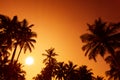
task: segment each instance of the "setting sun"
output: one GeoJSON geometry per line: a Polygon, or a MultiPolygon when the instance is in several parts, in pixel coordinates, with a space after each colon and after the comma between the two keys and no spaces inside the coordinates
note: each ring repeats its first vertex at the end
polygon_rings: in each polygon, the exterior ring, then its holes
{"type": "Polygon", "coordinates": [[[34,62],[34,61],[33,57],[30,56],[25,59],[25,63],[28,65],[32,65],[34,62]]]}
{"type": "MultiPolygon", "coordinates": [[[[93,79],[98,80],[95,78],[104,77],[100,80],[109,80],[108,78],[116,76],[120,76],[120,48],[120,8],[120,0],[35,0],[0,0],[0,80],[34,80],[38,79],[49,80],[59,79],[66,80],[70,79],[75,80],[88,80],[86,73],[91,75],[88,75],[89,79],[93,79]],[[71,72],[69,68],[73,68],[71,72]],[[83,71],[78,70],[82,69],[83,71]],[[54,75],[53,77],[53,73],[55,73],[54,75]],[[60,75],[58,74],[63,73],[60,75]],[[110,57],[110,62],[109,60],[110,57]],[[68,74],[70,75],[65,75],[68,74]]],[[[115,78],[118,80],[120,79],[115,78]]]]}

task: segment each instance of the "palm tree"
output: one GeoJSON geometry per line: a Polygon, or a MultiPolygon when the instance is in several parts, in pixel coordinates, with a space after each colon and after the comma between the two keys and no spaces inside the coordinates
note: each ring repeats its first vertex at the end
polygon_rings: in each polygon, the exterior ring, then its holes
{"type": "Polygon", "coordinates": [[[36,37],[36,33],[34,32],[32,32],[31,28],[33,25],[33,24],[29,26],[28,27],[28,23],[26,19],[24,19],[24,20],[20,22],[19,20],[18,22],[18,17],[16,16],[13,17],[13,19],[11,19],[8,17],[4,15],[0,15],[0,37],[1,35],[0,40],[0,47],[3,46],[7,46],[9,50],[10,48],[10,51],[13,47],[14,50],[11,51],[13,51],[11,59],[11,63],[13,62],[16,52],[18,46],[20,46],[20,49],[19,54],[17,58],[18,59],[21,52],[24,47],[24,51],[25,53],[27,49],[29,49],[31,53],[32,49],[31,50],[32,46],[34,48],[33,42],[34,43],[36,42],[34,38],[33,40],[33,37],[36,37]]]}
{"type": "Polygon", "coordinates": [[[23,70],[22,69],[22,64],[18,63],[15,61],[13,63],[9,63],[4,69],[5,70],[4,77],[5,75],[5,80],[25,80],[25,76],[26,72],[23,70]]]}
{"type": "Polygon", "coordinates": [[[32,42],[35,42],[35,40],[30,38],[32,37],[36,37],[36,33],[32,32],[30,28],[34,25],[33,24],[29,26],[28,27],[28,22],[24,19],[22,22],[18,21],[18,20],[17,16],[14,16],[13,19],[11,19],[7,16],[3,15],[0,15],[0,37],[1,35],[0,40],[0,46],[4,45],[9,47],[9,48],[13,47],[13,43],[14,44],[14,48],[12,58],[11,62],[12,61],[13,61],[16,51],[18,44],[20,45],[24,44],[23,43],[23,41],[25,41],[24,43],[26,43],[27,44],[25,50],[25,52],[29,44],[29,49],[31,52],[31,48],[30,46],[34,47],[34,44],[33,46],[32,42]],[[24,39],[28,38],[27,39],[27,40],[24,39]],[[28,43],[26,42],[28,40],[28,43]],[[31,41],[31,44],[30,42],[31,41]]]}
{"type": "Polygon", "coordinates": [[[65,74],[66,72],[65,80],[76,80],[76,74],[77,70],[76,69],[77,65],[74,65],[73,62],[69,61],[69,63],[67,64],[65,64],[66,69],[65,74]]]}
{"type": "Polygon", "coordinates": [[[17,57],[17,62],[21,53],[22,49],[24,49],[24,54],[28,48],[31,53],[32,51],[31,47],[32,48],[34,48],[33,42],[34,43],[36,43],[36,40],[34,39],[32,39],[38,35],[34,32],[32,32],[30,28],[34,25],[33,24],[29,26],[28,27],[28,22],[24,19],[21,23],[21,30],[18,32],[19,38],[18,40],[20,41],[18,42],[20,47],[20,50],[17,57]]]}
{"type": "Polygon", "coordinates": [[[12,26],[9,24],[11,24],[11,20],[8,16],[2,15],[0,15],[0,37],[1,35],[0,40],[0,47],[3,46],[7,46],[10,50],[12,43],[12,34],[11,36],[12,32],[11,34],[12,29],[13,28],[8,26],[12,26]]]}
{"type": "Polygon", "coordinates": [[[42,69],[41,72],[34,77],[32,78],[35,80],[50,80],[49,72],[49,68],[46,67],[42,69]]]}
{"type": "MultiPolygon", "coordinates": [[[[14,16],[13,19],[11,19],[8,17],[4,15],[0,15],[0,37],[1,35],[0,42],[0,46],[7,46],[8,49],[11,49],[12,47],[13,42],[15,41],[14,38],[15,34],[15,30],[17,30],[17,28],[19,25],[19,23],[17,19],[17,16],[14,16]]],[[[16,47],[13,52],[12,58],[11,61],[13,61],[15,52],[16,51],[16,47]]]]}
{"type": "Polygon", "coordinates": [[[26,71],[22,70],[22,64],[18,63],[15,61],[12,63],[10,63],[10,61],[8,57],[10,56],[6,55],[3,54],[1,57],[3,58],[1,59],[0,57],[0,80],[25,80],[25,72],[26,71]]]}
{"type": "Polygon", "coordinates": [[[64,62],[58,62],[54,73],[56,76],[55,75],[56,79],[60,80],[64,80],[63,79],[65,80],[65,75],[66,68],[64,62]]]}
{"type": "Polygon", "coordinates": [[[54,68],[55,69],[57,61],[55,57],[55,56],[59,55],[54,52],[54,48],[49,48],[51,49],[46,50],[47,54],[42,54],[42,55],[47,57],[43,60],[43,64],[44,62],[46,66],[45,69],[45,71],[49,72],[47,73],[49,78],[49,80],[52,80],[52,76],[54,76],[53,73],[54,68]]]}
{"type": "Polygon", "coordinates": [[[12,36],[11,40],[12,39],[12,43],[13,45],[12,46],[14,47],[14,49],[12,54],[12,57],[11,57],[11,64],[13,62],[16,53],[17,47],[18,46],[18,40],[20,39],[18,38],[19,36],[17,34],[19,32],[19,28],[20,28],[20,22],[18,20],[17,16],[14,16],[13,19],[11,20],[10,26],[7,27],[10,27],[8,28],[8,32],[12,34],[8,36],[12,36]],[[13,28],[11,29],[11,28],[13,28]],[[9,28],[10,28],[10,29],[9,28]]]}
{"type": "Polygon", "coordinates": [[[85,45],[82,47],[83,51],[87,51],[85,52],[85,56],[88,55],[89,59],[94,59],[96,62],[96,57],[99,53],[103,58],[106,52],[107,52],[111,53],[110,54],[113,58],[117,65],[116,59],[115,61],[114,49],[117,49],[115,48],[120,47],[120,31],[119,33],[120,27],[120,23],[115,23],[107,24],[107,23],[102,21],[100,17],[99,19],[94,21],[96,22],[92,25],[88,24],[88,29],[90,32],[91,33],[86,33],[80,36],[82,37],[80,37],[83,43],[84,41],[85,45]]]}
{"type": "Polygon", "coordinates": [[[106,71],[106,75],[109,76],[109,80],[113,80],[112,79],[116,80],[120,80],[120,66],[119,68],[120,64],[120,51],[116,51],[115,54],[115,58],[119,64],[119,67],[117,63],[116,65],[115,62],[113,58],[111,57],[113,56],[109,56],[105,59],[108,64],[109,62],[110,68],[110,70],[106,71]]]}
{"type": "Polygon", "coordinates": [[[43,60],[43,64],[44,62],[47,66],[47,64],[51,65],[57,62],[56,58],[55,57],[55,56],[59,55],[54,52],[55,49],[53,48],[51,48],[47,50],[44,50],[48,53],[46,54],[43,53],[42,55],[47,57],[43,60]]]}
{"type": "Polygon", "coordinates": [[[84,66],[80,66],[78,69],[78,74],[77,72],[78,76],[78,80],[93,80],[93,75],[92,77],[93,73],[90,71],[93,69],[90,69],[88,70],[86,65],[82,65],[84,66]]]}

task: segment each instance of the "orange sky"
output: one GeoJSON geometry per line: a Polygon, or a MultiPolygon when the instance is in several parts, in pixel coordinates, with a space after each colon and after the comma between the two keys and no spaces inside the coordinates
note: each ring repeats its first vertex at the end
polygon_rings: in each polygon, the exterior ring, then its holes
{"type": "Polygon", "coordinates": [[[26,66],[24,68],[27,72],[27,80],[31,80],[31,78],[41,71],[40,70],[43,66],[42,61],[44,58],[41,54],[45,52],[45,50],[51,48],[49,47],[54,47],[56,52],[56,53],[60,55],[57,57],[58,61],[63,61],[67,62],[69,60],[73,61],[73,63],[80,65],[84,64],[88,66],[88,68],[92,68],[95,75],[99,75],[104,76],[104,72],[109,68],[100,56],[98,56],[98,62],[96,63],[92,60],[88,60],[88,58],[84,56],[84,54],[81,49],[82,43],[79,37],[81,34],[85,33],[85,32],[87,28],[86,23],[93,23],[94,20],[99,17],[102,17],[105,21],[114,22],[120,21],[120,1],[118,0],[1,0],[0,3],[0,14],[3,14],[11,17],[11,18],[15,15],[17,15],[20,21],[21,20],[25,18],[26,18],[30,24],[35,24],[34,28],[33,26],[33,31],[35,31],[38,35],[37,39],[37,43],[35,44],[35,48],[31,54],[29,54],[29,50],[26,54],[21,56],[20,59],[21,62],[24,63],[25,58],[28,54],[29,55],[33,56],[35,58],[35,62],[33,65],[29,66],[24,65],[26,66]]]}

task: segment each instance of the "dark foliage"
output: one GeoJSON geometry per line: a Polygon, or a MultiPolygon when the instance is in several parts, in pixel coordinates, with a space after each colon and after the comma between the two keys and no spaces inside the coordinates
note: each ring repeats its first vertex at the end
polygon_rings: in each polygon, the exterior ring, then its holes
{"type": "Polygon", "coordinates": [[[28,25],[28,23],[26,19],[25,19],[22,21],[18,21],[18,17],[16,16],[14,16],[11,20],[8,16],[2,15],[0,15],[0,80],[25,80],[25,72],[26,71],[22,70],[22,64],[21,64],[17,62],[21,53],[21,52],[24,48],[24,54],[28,48],[29,49],[31,53],[32,49],[30,48],[34,48],[33,42],[34,43],[37,41],[33,38],[37,36],[36,33],[31,30],[31,26],[32,28],[33,24],[32,25],[28,25]],[[17,61],[14,60],[15,55],[17,50],[19,51],[17,59],[17,61]],[[9,60],[10,56],[11,55],[12,55],[11,60],[9,60]],[[18,47],[19,45],[19,49],[17,49],[18,47]]]}
{"type": "MultiPolygon", "coordinates": [[[[99,19],[95,20],[94,24],[90,25],[89,23],[88,25],[88,29],[90,33],[86,33],[80,36],[81,39],[84,44],[85,42],[85,45],[83,45],[82,50],[85,51],[86,51],[85,54],[86,57],[88,54],[89,59],[94,59],[96,62],[96,57],[99,53],[103,58],[107,51],[114,59],[115,61],[114,49],[118,48],[119,46],[120,48],[120,31],[119,33],[120,28],[120,24],[118,23],[111,23],[107,24],[107,23],[102,21],[100,17],[99,19]]],[[[117,65],[117,62],[116,63],[117,65]]]]}

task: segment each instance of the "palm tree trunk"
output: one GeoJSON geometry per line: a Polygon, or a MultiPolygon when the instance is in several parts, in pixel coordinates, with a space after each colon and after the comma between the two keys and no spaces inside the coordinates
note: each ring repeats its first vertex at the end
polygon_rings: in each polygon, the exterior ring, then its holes
{"type": "Polygon", "coordinates": [[[17,45],[16,43],[14,51],[12,55],[11,62],[9,63],[13,63],[13,62],[15,55],[17,49],[17,45]]]}
{"type": "Polygon", "coordinates": [[[22,47],[20,49],[19,53],[17,57],[17,61],[16,59],[17,63],[20,56],[21,52],[23,48],[23,44],[22,47]]]}

